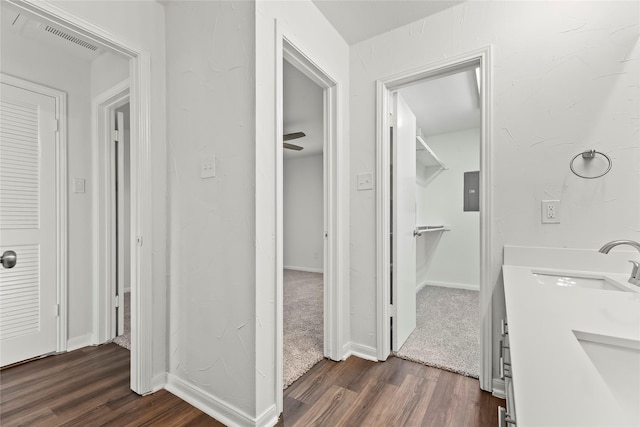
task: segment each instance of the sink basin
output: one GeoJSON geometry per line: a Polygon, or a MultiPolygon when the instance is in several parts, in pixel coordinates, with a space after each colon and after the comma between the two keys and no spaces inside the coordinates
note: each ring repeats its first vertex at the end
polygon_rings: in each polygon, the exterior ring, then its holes
{"type": "Polygon", "coordinates": [[[632,290],[628,287],[611,278],[601,275],[594,274],[592,275],[586,274],[557,272],[537,271],[533,271],[532,273],[536,281],[541,284],[548,285],[553,285],[563,287],[568,287],[588,289],[609,290],[631,292],[632,290]]]}
{"type": "Polygon", "coordinates": [[[640,341],[573,330],[574,335],[593,364],[600,374],[605,383],[620,406],[622,416],[631,425],[640,425],[640,382],[640,341]]]}

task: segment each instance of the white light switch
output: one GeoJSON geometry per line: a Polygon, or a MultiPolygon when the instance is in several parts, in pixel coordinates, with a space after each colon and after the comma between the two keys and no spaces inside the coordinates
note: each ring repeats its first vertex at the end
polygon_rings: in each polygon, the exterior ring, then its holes
{"type": "Polygon", "coordinates": [[[74,178],[73,181],[73,192],[76,193],[85,193],[85,179],[81,178],[74,178]]]}
{"type": "Polygon", "coordinates": [[[215,156],[211,155],[212,156],[206,156],[201,159],[200,172],[200,176],[202,179],[215,177],[215,156]]]}
{"type": "Polygon", "coordinates": [[[369,190],[373,189],[373,183],[372,174],[370,173],[364,173],[366,174],[361,174],[357,175],[357,189],[358,191],[365,190],[369,190]]]}

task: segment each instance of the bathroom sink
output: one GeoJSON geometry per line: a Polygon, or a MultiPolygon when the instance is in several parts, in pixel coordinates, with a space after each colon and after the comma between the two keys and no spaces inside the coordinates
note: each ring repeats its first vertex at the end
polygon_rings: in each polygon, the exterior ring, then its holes
{"type": "Polygon", "coordinates": [[[573,330],[574,335],[620,406],[622,416],[631,425],[640,425],[640,382],[640,341],[591,333],[577,330],[573,330]]]}
{"type": "Polygon", "coordinates": [[[573,272],[541,271],[532,271],[533,276],[538,283],[545,285],[553,285],[561,287],[607,290],[631,292],[632,290],[629,286],[619,281],[607,276],[596,274],[577,273],[573,272]]]}

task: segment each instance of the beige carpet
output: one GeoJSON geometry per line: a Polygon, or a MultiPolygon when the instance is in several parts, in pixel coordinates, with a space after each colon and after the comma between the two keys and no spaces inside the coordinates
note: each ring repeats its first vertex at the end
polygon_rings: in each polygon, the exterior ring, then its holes
{"type": "Polygon", "coordinates": [[[398,357],[461,374],[470,377],[479,378],[479,292],[475,291],[432,286],[426,286],[417,293],[417,327],[397,353],[398,357]]]}
{"type": "Polygon", "coordinates": [[[283,321],[283,376],[284,388],[286,388],[305,373],[318,362],[323,359],[323,275],[319,273],[312,273],[290,270],[284,270],[284,287],[283,302],[284,306],[283,321]]]}

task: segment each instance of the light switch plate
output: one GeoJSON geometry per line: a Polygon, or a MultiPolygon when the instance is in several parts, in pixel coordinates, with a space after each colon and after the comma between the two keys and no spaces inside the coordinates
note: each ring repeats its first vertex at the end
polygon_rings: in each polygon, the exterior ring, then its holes
{"type": "Polygon", "coordinates": [[[363,173],[365,174],[361,174],[357,175],[357,189],[358,191],[365,190],[369,190],[373,189],[373,183],[372,174],[370,173],[363,173]]]}
{"type": "Polygon", "coordinates": [[[76,193],[85,193],[85,179],[81,178],[74,178],[73,181],[73,192],[76,193]]]}
{"type": "Polygon", "coordinates": [[[212,156],[206,156],[201,159],[200,172],[200,176],[202,179],[215,177],[215,156],[211,155],[212,156]]]}

